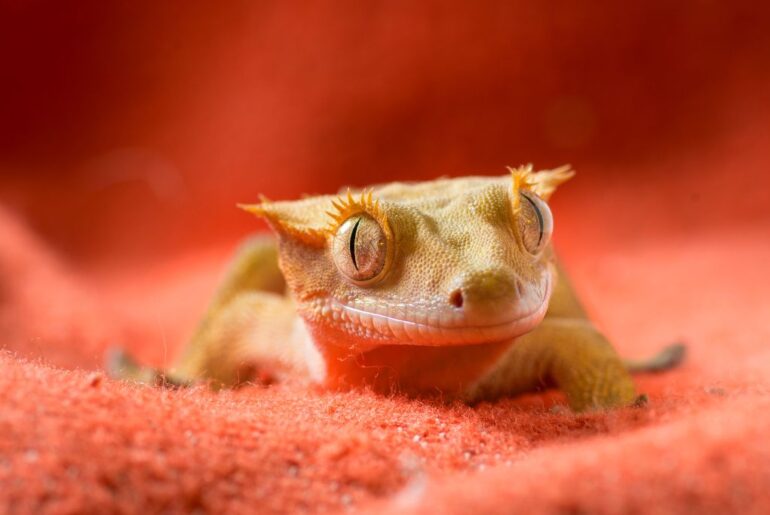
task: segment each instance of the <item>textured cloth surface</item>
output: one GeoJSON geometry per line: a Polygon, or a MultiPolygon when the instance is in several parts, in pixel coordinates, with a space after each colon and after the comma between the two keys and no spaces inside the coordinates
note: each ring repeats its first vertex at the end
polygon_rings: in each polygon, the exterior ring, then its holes
{"type": "Polygon", "coordinates": [[[61,3],[46,0],[5,6],[0,29],[0,121],[0,512],[34,513],[276,512],[451,513],[681,513],[770,512],[770,147],[770,35],[765,4],[649,1],[644,3],[446,2],[331,3],[154,1],[61,3]],[[170,365],[190,336],[239,238],[265,227],[234,208],[234,203],[334,191],[341,186],[475,173],[495,174],[530,160],[539,168],[571,163],[579,174],[553,196],[556,247],[592,317],[624,356],[643,357],[676,340],[687,344],[689,354],[681,369],[636,378],[639,390],[649,395],[649,406],[575,416],[564,408],[564,396],[553,391],[473,406],[379,396],[366,391],[332,392],[281,384],[213,393],[202,388],[168,391],[109,380],[101,370],[105,349],[120,344],[146,364],[170,365]]]}
{"type": "Polygon", "coordinates": [[[163,325],[173,326],[173,308],[154,308],[187,295],[197,275],[216,276],[216,257],[181,260],[173,270],[150,272],[152,281],[104,290],[122,300],[104,303],[3,214],[2,271],[3,295],[2,328],[10,350],[0,355],[0,397],[3,401],[0,436],[0,505],[25,512],[44,508],[52,511],[197,509],[332,510],[348,508],[456,512],[474,510],[506,512],[518,506],[531,511],[645,511],[652,505],[662,511],[770,509],[770,446],[766,437],[770,424],[770,346],[770,302],[758,285],[768,283],[761,264],[770,262],[770,250],[757,232],[704,234],[685,240],[577,256],[571,267],[579,284],[592,284],[588,301],[623,354],[647,354],[664,342],[682,338],[689,346],[691,356],[679,371],[638,379],[639,388],[650,396],[649,407],[580,416],[551,408],[564,400],[554,392],[470,407],[378,396],[362,391],[344,393],[309,391],[293,385],[256,386],[217,394],[201,389],[166,391],[111,381],[98,371],[65,370],[46,365],[35,356],[64,365],[89,367],[109,344],[125,342],[143,358],[160,363],[180,345],[165,347],[163,325]],[[108,306],[122,304],[125,312],[116,312],[108,306]]]}

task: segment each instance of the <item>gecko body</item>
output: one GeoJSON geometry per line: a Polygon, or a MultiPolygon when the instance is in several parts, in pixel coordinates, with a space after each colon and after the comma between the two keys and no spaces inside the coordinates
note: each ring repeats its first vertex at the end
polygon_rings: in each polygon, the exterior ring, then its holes
{"type": "Polygon", "coordinates": [[[411,183],[392,183],[342,194],[241,206],[268,221],[276,238],[257,237],[244,244],[178,365],[164,372],[139,366],[120,353],[110,366],[121,377],[186,385],[204,379],[218,386],[232,386],[249,379],[256,369],[277,378],[301,378],[333,388],[366,386],[385,393],[397,391],[413,395],[432,393],[473,402],[555,386],[562,389],[574,411],[630,405],[638,399],[629,371],[667,369],[681,359],[683,347],[674,345],[648,362],[625,363],[587,317],[554,254],[550,243],[554,222],[547,201],[558,186],[574,174],[568,167],[536,172],[530,166],[513,169],[503,177],[470,177],[411,183]]]}

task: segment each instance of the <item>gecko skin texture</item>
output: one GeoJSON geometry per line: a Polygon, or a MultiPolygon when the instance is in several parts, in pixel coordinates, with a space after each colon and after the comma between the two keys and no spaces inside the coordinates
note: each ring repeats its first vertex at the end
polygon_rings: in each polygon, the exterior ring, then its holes
{"type": "Polygon", "coordinates": [[[590,322],[557,262],[550,243],[554,223],[547,202],[556,188],[574,174],[568,166],[536,172],[526,165],[499,177],[470,177],[411,183],[392,183],[334,195],[240,206],[268,221],[276,237],[259,236],[247,241],[236,255],[225,280],[177,366],[164,372],[138,366],[124,356],[113,367],[121,377],[184,385],[204,379],[221,388],[253,379],[256,372],[276,380],[304,380],[332,388],[367,387],[379,392],[459,398],[470,402],[533,391],[553,385],[563,390],[573,411],[631,405],[638,399],[629,371],[666,368],[679,358],[632,365],[620,359],[608,341],[590,322]]]}

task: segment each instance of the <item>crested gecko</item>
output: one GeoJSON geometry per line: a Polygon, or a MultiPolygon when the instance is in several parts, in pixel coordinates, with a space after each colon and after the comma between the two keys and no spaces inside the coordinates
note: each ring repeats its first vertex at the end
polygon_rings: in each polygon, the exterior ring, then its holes
{"type": "Polygon", "coordinates": [[[674,344],[646,361],[623,361],[586,315],[552,250],[553,218],[547,202],[557,187],[575,173],[568,166],[536,172],[529,166],[512,169],[503,177],[468,177],[412,183],[396,182],[348,193],[240,206],[245,210],[267,220],[276,238],[260,236],[248,240],[237,254],[224,281],[177,365],[167,371],[141,366],[120,350],[112,354],[107,368],[118,377],[160,384],[186,385],[203,379],[218,387],[233,386],[253,378],[255,370],[277,379],[293,377],[335,388],[365,385],[379,392],[401,392],[411,395],[434,393],[471,402],[534,391],[551,385],[562,389],[573,411],[619,407],[640,402],[629,372],[661,370],[675,366],[682,358],[684,346],[674,344]]]}

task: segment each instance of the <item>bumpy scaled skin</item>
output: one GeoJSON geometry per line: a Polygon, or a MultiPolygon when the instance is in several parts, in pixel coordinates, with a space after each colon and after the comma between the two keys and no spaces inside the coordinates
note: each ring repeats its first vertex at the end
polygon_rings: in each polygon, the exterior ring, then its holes
{"type": "MultiPolygon", "coordinates": [[[[574,411],[630,405],[638,399],[627,366],[587,318],[553,255],[550,239],[553,223],[546,201],[558,185],[573,176],[568,167],[536,172],[525,166],[501,177],[473,177],[416,183],[393,183],[339,196],[319,196],[296,201],[267,202],[243,208],[267,219],[277,236],[277,241],[263,237],[250,240],[240,251],[225,282],[178,366],[163,373],[137,366],[121,355],[110,366],[126,378],[184,384],[203,378],[223,387],[250,379],[256,369],[273,377],[300,377],[332,387],[365,385],[383,392],[427,393],[472,401],[520,393],[554,385],[564,390],[574,411]]],[[[651,362],[633,365],[636,370],[668,368],[682,356],[678,346],[651,362]]]]}

